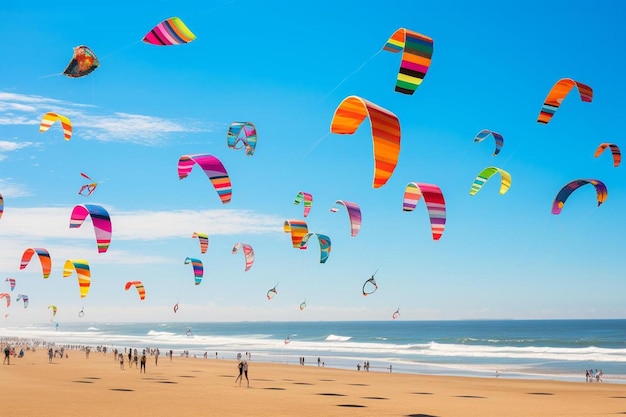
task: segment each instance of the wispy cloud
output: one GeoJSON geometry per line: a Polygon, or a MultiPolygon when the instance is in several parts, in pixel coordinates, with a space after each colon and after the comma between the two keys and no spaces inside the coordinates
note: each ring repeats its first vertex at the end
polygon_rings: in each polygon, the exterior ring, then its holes
{"type": "Polygon", "coordinates": [[[29,189],[25,186],[21,184],[15,183],[10,177],[5,179],[0,179],[0,192],[4,199],[10,198],[14,198],[31,196],[32,194],[29,189]]]}
{"type": "Polygon", "coordinates": [[[95,106],[65,101],[39,96],[0,92],[0,125],[39,125],[43,114],[52,111],[68,116],[73,124],[75,137],[104,141],[128,142],[152,146],[161,144],[173,134],[205,132],[210,132],[222,124],[196,120],[179,120],[147,115],[133,114],[122,112],[107,112],[95,106]]]}

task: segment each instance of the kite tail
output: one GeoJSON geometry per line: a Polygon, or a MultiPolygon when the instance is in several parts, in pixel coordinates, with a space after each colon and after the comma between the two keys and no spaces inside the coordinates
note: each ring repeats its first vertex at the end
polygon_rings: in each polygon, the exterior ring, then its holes
{"type": "Polygon", "coordinates": [[[382,49],[373,54],[370,58],[369,58],[364,61],[358,68],[348,75],[338,84],[320,100],[319,104],[322,102],[329,96],[338,88],[352,76],[358,72],[373,59],[380,53],[384,50],[382,49]]]}

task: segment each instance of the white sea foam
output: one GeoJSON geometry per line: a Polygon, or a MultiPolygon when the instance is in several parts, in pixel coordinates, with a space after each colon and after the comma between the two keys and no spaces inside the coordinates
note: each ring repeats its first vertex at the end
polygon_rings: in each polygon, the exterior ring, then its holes
{"type": "Polygon", "coordinates": [[[347,336],[342,336],[336,335],[330,334],[332,335],[327,336],[325,340],[328,341],[340,341],[342,342],[350,340],[353,337],[347,336]]]}

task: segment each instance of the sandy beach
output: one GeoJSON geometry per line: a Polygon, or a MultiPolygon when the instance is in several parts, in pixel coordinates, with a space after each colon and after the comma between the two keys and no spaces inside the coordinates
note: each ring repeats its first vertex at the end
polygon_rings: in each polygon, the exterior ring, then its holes
{"type": "Polygon", "coordinates": [[[626,393],[622,384],[525,380],[498,378],[447,377],[390,373],[381,370],[371,371],[343,370],[319,367],[315,364],[305,366],[249,362],[250,387],[236,385],[237,361],[211,358],[160,357],[157,366],[153,357],[148,356],[145,375],[126,361],[123,371],[111,352],[104,354],[92,351],[88,359],[83,351],[69,350],[66,358],[55,357],[49,364],[46,348],[39,348],[35,352],[26,351],[24,358],[11,358],[11,364],[0,366],[0,390],[3,400],[3,416],[184,416],[203,415],[226,416],[381,416],[450,417],[454,416],[509,417],[601,416],[626,414],[626,393]]]}

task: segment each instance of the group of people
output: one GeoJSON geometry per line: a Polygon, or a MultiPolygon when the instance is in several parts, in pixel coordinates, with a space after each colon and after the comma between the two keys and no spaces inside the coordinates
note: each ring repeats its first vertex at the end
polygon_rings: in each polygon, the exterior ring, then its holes
{"type": "Polygon", "coordinates": [[[238,381],[240,387],[244,375],[247,381],[247,385],[249,388],[248,367],[248,361],[245,359],[239,361],[238,366],[239,373],[235,381],[235,385],[238,381]]]}
{"type": "MultiPolygon", "coordinates": [[[[146,363],[147,359],[146,355],[146,351],[144,348],[140,357],[138,354],[138,350],[136,349],[128,349],[128,356],[129,368],[133,368],[132,367],[134,363],[135,368],[139,367],[140,373],[146,373],[146,363]]],[[[117,358],[119,361],[120,369],[124,370],[125,355],[122,353],[118,353],[117,358]]],[[[158,362],[158,354],[156,360],[158,362]]],[[[117,350],[114,351],[117,352],[117,350]]]]}
{"type": "MultiPolygon", "coordinates": [[[[363,370],[365,371],[369,371],[370,367],[370,365],[369,361],[364,361],[363,366],[363,370]]],[[[359,362],[357,365],[357,370],[360,371],[361,369],[361,365],[359,362]]]]}
{"type": "Polygon", "coordinates": [[[594,382],[594,380],[597,382],[602,382],[603,371],[598,369],[592,370],[594,369],[588,369],[590,370],[586,370],[586,382],[594,382]]]}

